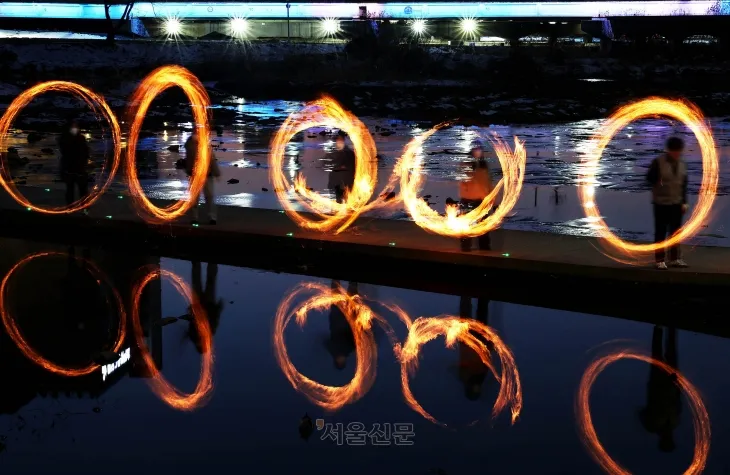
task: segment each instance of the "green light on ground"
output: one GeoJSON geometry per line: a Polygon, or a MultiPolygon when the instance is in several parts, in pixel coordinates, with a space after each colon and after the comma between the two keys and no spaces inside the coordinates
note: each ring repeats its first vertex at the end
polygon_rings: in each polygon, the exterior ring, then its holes
{"type": "Polygon", "coordinates": [[[280,213],[284,214],[286,212],[283,210],[279,210],[279,214],[280,213]]]}
{"type": "Polygon", "coordinates": [[[507,257],[511,256],[510,255],[509,253],[503,253],[502,256],[507,257]]]}
{"type": "Polygon", "coordinates": [[[25,208],[28,210],[26,211],[32,211],[32,208],[30,207],[25,208]]]}
{"type": "Polygon", "coordinates": [[[112,219],[112,216],[111,215],[107,215],[106,218],[108,219],[112,219]]]}
{"type": "Polygon", "coordinates": [[[46,192],[50,192],[50,189],[48,188],[45,189],[46,192]]]}
{"type": "Polygon", "coordinates": [[[199,227],[199,224],[197,223],[195,223],[191,226],[195,227],[199,227]]]}
{"type": "Polygon", "coordinates": [[[390,242],[389,245],[392,246],[396,246],[396,243],[394,242],[390,242]]]}
{"type": "Polygon", "coordinates": [[[288,237],[293,237],[293,232],[290,232],[286,234],[288,237]]]}
{"type": "Polygon", "coordinates": [[[118,199],[123,199],[123,195],[118,195],[118,199]]]}

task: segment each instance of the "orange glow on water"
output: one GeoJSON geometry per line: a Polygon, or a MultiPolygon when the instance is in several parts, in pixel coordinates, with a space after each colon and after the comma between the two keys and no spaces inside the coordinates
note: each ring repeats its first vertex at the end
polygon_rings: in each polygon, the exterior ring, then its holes
{"type": "MultiPolygon", "coordinates": [[[[15,264],[6,274],[0,284],[0,316],[8,335],[24,355],[30,360],[52,373],[69,377],[85,376],[99,369],[100,365],[94,363],[82,368],[66,368],[50,361],[34,350],[25,339],[7,307],[7,288],[12,276],[28,264],[36,259],[50,257],[71,257],[67,254],[58,252],[41,252],[27,256],[15,264]]],[[[122,299],[105,275],[90,261],[82,258],[74,257],[77,261],[81,262],[97,281],[107,283],[112,293],[114,307],[119,313],[119,325],[116,338],[111,350],[115,353],[119,352],[125,340],[127,320],[122,299]]]]}
{"type": "Polygon", "coordinates": [[[152,376],[147,381],[152,391],[164,402],[174,409],[185,411],[192,411],[206,404],[212,395],[214,386],[213,381],[213,337],[205,311],[198,299],[182,278],[172,272],[150,266],[142,269],[142,276],[134,285],[132,293],[132,304],[131,315],[136,341],[142,355],[143,360],[152,376]],[[200,336],[202,351],[202,360],[198,382],[192,393],[186,394],[178,390],[165,380],[157,368],[144,340],[144,331],[141,325],[139,311],[142,294],[146,286],[152,281],[161,278],[167,278],[175,289],[189,302],[194,323],[200,336]]]}
{"type": "Polygon", "coordinates": [[[492,418],[496,417],[509,405],[511,414],[511,423],[515,423],[522,409],[522,394],[520,378],[512,352],[499,336],[489,327],[479,321],[452,316],[440,316],[442,317],[418,318],[409,326],[408,335],[402,347],[396,348],[401,364],[401,386],[406,403],[415,411],[431,422],[445,426],[424,409],[417,400],[410,389],[410,377],[414,375],[418,367],[420,350],[423,345],[440,336],[445,337],[447,347],[452,348],[457,341],[465,344],[477,354],[482,362],[500,382],[500,390],[492,411],[492,418]],[[489,349],[481,339],[491,343],[501,362],[501,373],[500,377],[491,360],[489,349]]]}
{"type": "Polygon", "coordinates": [[[690,466],[683,474],[688,475],[696,475],[702,473],[705,467],[709,453],[711,436],[710,425],[710,419],[698,390],[680,373],[674,368],[664,362],[658,360],[630,349],[622,349],[597,359],[590,364],[583,375],[580,384],[575,406],[577,422],[582,441],[595,461],[610,475],[631,475],[631,473],[610,457],[600,442],[594,427],[590,411],[589,402],[591,389],[598,376],[607,366],[621,359],[632,359],[655,365],[671,375],[676,376],[676,382],[687,395],[693,418],[695,441],[694,455],[690,466]]]}
{"type": "Polygon", "coordinates": [[[363,397],[368,391],[375,380],[377,361],[377,351],[371,328],[375,316],[370,308],[357,296],[352,296],[339,287],[334,289],[317,283],[303,283],[296,287],[279,305],[274,322],[273,343],[278,364],[293,387],[307,397],[312,403],[330,411],[334,411],[363,397]],[[301,328],[306,322],[308,313],[313,310],[326,311],[333,305],[339,308],[352,329],[355,344],[356,358],[355,374],[349,383],[343,386],[328,386],[317,382],[301,374],[290,360],[284,338],[284,331],[293,317],[301,328]],[[303,299],[299,304],[294,302],[303,299]]]}

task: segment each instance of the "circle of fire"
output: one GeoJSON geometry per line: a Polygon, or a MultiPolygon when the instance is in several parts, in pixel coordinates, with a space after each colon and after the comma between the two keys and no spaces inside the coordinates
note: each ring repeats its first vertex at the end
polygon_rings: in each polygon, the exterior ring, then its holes
{"type": "MultiPolygon", "coordinates": [[[[30,346],[15,323],[14,319],[6,307],[6,295],[8,282],[13,275],[23,267],[34,260],[42,257],[61,256],[68,257],[68,254],[57,252],[41,252],[27,256],[15,264],[7,273],[0,284],[0,316],[8,335],[26,357],[33,362],[50,372],[64,376],[71,377],[85,376],[99,369],[100,365],[94,363],[82,368],[67,368],[56,364],[43,357],[30,346]]],[[[104,274],[89,260],[74,256],[75,259],[83,263],[85,267],[99,283],[104,282],[109,284],[114,302],[120,316],[119,325],[115,342],[112,347],[112,352],[118,353],[123,345],[126,335],[126,313],[124,309],[123,301],[117,291],[104,274]]]]}
{"type": "Polygon", "coordinates": [[[139,181],[136,164],[136,149],[144,119],[153,100],[164,91],[174,86],[179,86],[190,100],[195,126],[198,130],[198,139],[197,159],[194,165],[190,185],[189,196],[194,197],[199,195],[207,179],[211,157],[208,111],[210,100],[205,88],[198,78],[188,70],[180,66],[169,65],[158,68],[142,80],[130,99],[131,104],[128,113],[131,122],[127,148],[127,178],[131,193],[138,209],[144,212],[144,218],[150,217],[157,221],[171,221],[183,215],[194,206],[198,205],[191,199],[178,201],[166,207],[160,208],[147,198],[139,181]]]}
{"type": "Polygon", "coordinates": [[[696,234],[708,217],[716,196],[719,176],[718,156],[711,129],[699,107],[689,102],[655,97],[651,97],[621,107],[609,117],[593,138],[592,150],[583,161],[581,180],[583,184],[578,190],[585,214],[598,227],[601,242],[625,255],[637,258],[652,253],[656,250],[676,245],[696,234]],[[689,219],[679,231],[662,242],[638,244],[622,240],[608,228],[595,201],[595,185],[599,162],[605,148],[616,133],[635,120],[656,116],[666,116],[680,121],[690,129],[697,139],[701,150],[703,170],[703,174],[697,202],[689,219]]]}
{"type": "Polygon", "coordinates": [[[688,475],[695,475],[703,472],[709,452],[710,444],[710,419],[698,390],[680,373],[674,368],[663,362],[646,355],[628,349],[615,352],[597,359],[591,363],[583,375],[580,384],[575,407],[576,415],[582,440],[594,460],[602,467],[604,471],[612,475],[631,475],[628,471],[611,458],[600,443],[593,424],[590,412],[589,401],[591,389],[598,375],[609,365],[621,359],[633,359],[656,365],[661,369],[671,375],[676,377],[676,383],[687,394],[692,412],[695,437],[694,455],[690,466],[683,474],[688,475]]]}
{"type": "Polygon", "coordinates": [[[451,348],[458,341],[472,349],[480,358],[483,363],[500,382],[500,390],[492,411],[493,419],[509,404],[511,411],[511,423],[515,423],[522,409],[522,393],[519,375],[512,352],[499,336],[488,326],[475,320],[451,316],[432,318],[418,318],[410,325],[405,343],[398,350],[401,366],[401,384],[404,397],[407,403],[412,409],[431,422],[444,426],[447,425],[438,421],[422,407],[413,394],[410,388],[409,378],[414,375],[418,367],[420,349],[425,344],[441,335],[445,337],[447,347],[451,348]],[[482,339],[492,344],[501,362],[501,376],[497,378],[497,372],[490,358],[490,351],[482,339]]]}
{"type": "Polygon", "coordinates": [[[526,164],[526,151],[523,143],[515,136],[515,147],[514,151],[496,135],[490,140],[502,167],[503,177],[477,208],[460,215],[458,205],[446,205],[446,216],[442,216],[417,195],[423,187],[425,177],[422,171],[422,155],[419,151],[423,144],[429,137],[448,124],[444,123],[437,126],[415,138],[407,145],[398,164],[398,172],[401,188],[401,198],[406,208],[416,224],[427,231],[441,235],[455,237],[473,237],[480,236],[498,227],[517,202],[521,191],[526,164]],[[504,192],[500,205],[489,215],[500,189],[504,192]]]}
{"type": "Polygon", "coordinates": [[[172,272],[153,267],[142,268],[143,274],[133,287],[131,316],[136,340],[144,362],[151,374],[148,380],[151,390],[162,400],[172,408],[185,411],[192,411],[207,403],[212,393],[213,387],[213,338],[206,314],[200,302],[182,278],[172,272]],[[168,279],[176,290],[190,303],[192,317],[201,340],[202,350],[202,360],[199,379],[195,389],[192,393],[188,394],[183,393],[166,381],[157,368],[144,340],[144,333],[140,321],[139,308],[143,290],[152,280],[164,277],[168,279]]]}
{"type": "MultiPolygon", "coordinates": [[[[66,92],[78,97],[84,101],[91,109],[95,116],[104,118],[110,128],[112,142],[114,151],[107,178],[101,185],[95,185],[89,194],[73,203],[64,206],[44,208],[33,204],[20,193],[10,178],[10,171],[7,164],[3,160],[0,172],[0,184],[18,204],[31,210],[49,214],[64,214],[76,212],[87,208],[97,201],[108,188],[113,180],[120,165],[121,149],[121,131],[116,117],[102,96],[83,86],[72,82],[60,81],[48,81],[36,85],[24,91],[13,100],[0,120],[0,149],[6,150],[7,138],[10,128],[18,115],[36,96],[48,92],[66,92]]],[[[100,173],[102,176],[107,166],[106,159],[100,173]]]]}
{"type": "Polygon", "coordinates": [[[370,308],[357,296],[350,296],[342,288],[334,289],[315,283],[303,283],[296,287],[279,305],[274,322],[273,343],[277,362],[288,380],[296,390],[302,393],[313,403],[327,410],[334,411],[363,397],[373,384],[376,374],[377,353],[375,341],[371,329],[372,322],[375,317],[370,308]],[[350,383],[339,387],[323,385],[301,374],[290,360],[284,339],[284,331],[293,316],[301,328],[306,322],[308,313],[313,310],[325,311],[335,304],[342,312],[353,331],[356,351],[356,364],[355,373],[350,383]],[[294,300],[306,293],[315,293],[295,307],[294,300]]]}
{"type": "MultiPolygon", "coordinates": [[[[334,99],[328,96],[324,96],[318,100],[307,103],[302,111],[289,115],[272,139],[270,146],[270,179],[279,200],[287,215],[303,228],[321,231],[335,230],[336,234],[343,231],[364,212],[384,205],[386,192],[381,197],[369,204],[377,182],[377,170],[376,147],[373,139],[366,126],[354,115],[346,110],[334,99]],[[327,198],[309,189],[302,174],[298,174],[293,183],[289,182],[284,174],[283,165],[287,145],[296,134],[315,126],[323,126],[344,131],[352,141],[356,158],[355,178],[353,188],[345,193],[343,204],[327,198]],[[301,214],[295,209],[287,192],[292,188],[302,199],[298,201],[317,219],[312,219],[301,214]]],[[[392,188],[396,181],[391,179],[386,191],[392,188]]]]}

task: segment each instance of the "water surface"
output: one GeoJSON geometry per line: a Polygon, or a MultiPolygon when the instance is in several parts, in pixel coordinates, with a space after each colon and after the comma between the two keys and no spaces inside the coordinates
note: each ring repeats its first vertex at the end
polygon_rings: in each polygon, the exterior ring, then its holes
{"type": "MultiPolygon", "coordinates": [[[[93,261],[109,280],[98,285],[75,260],[63,256],[38,258],[11,276],[3,304],[34,349],[59,364],[80,365],[111,340],[119,316],[108,303],[112,284],[126,302],[141,265],[173,271],[192,285],[197,271],[204,291],[219,311],[209,314],[215,333],[214,393],[208,404],[189,413],[172,409],[151,392],[136,343],[127,341],[133,358],[105,382],[98,371],[82,379],[53,376],[24,357],[3,333],[1,350],[6,379],[0,402],[0,465],[6,472],[36,474],[71,466],[74,473],[157,473],[163,470],[272,473],[433,474],[492,473],[599,474],[601,470],[586,453],[577,434],[573,403],[582,373],[606,341],[631,340],[634,347],[650,353],[655,327],[644,323],[498,302],[481,302],[489,311],[481,315],[513,351],[523,385],[524,409],[514,427],[505,413],[492,422],[489,416],[499,385],[488,375],[477,400],[467,399],[461,371],[468,363],[462,350],[445,348],[443,338],[424,346],[420,368],[412,381],[412,391],[426,409],[454,430],[434,425],[407,407],[400,393],[400,368],[386,335],[377,330],[378,372],[374,386],[362,399],[331,414],[312,404],[289,384],[277,364],[272,345],[272,322],[278,306],[294,286],[305,281],[332,285],[330,280],[145,256],[117,254],[75,248],[75,255],[93,261]],[[298,425],[305,414],[332,423],[413,424],[413,445],[355,446],[320,439],[323,433],[315,431],[307,441],[300,438],[298,425]]],[[[676,448],[670,452],[659,451],[659,436],[646,430],[638,416],[649,400],[650,367],[643,363],[622,361],[610,367],[597,380],[591,400],[593,420],[606,450],[633,473],[682,473],[689,464],[694,444],[690,410],[685,400],[665,390],[652,397],[652,407],[678,421],[672,435],[676,448]]],[[[706,474],[725,474],[730,460],[722,448],[730,442],[730,412],[725,404],[730,346],[725,339],[682,331],[677,334],[678,369],[699,388],[712,421],[712,444],[706,474]]],[[[148,347],[165,377],[183,391],[192,391],[198,377],[201,358],[186,319],[162,326],[161,318],[186,315],[189,305],[166,281],[148,286],[140,310],[148,347]]],[[[300,371],[323,384],[345,384],[354,372],[355,356],[350,354],[342,371],[334,363],[329,312],[312,313],[302,331],[294,325],[284,333],[290,357],[300,371]]],[[[372,300],[399,304],[412,316],[459,315],[465,301],[455,296],[359,284],[356,291],[372,300]]],[[[70,251],[65,248],[4,240],[0,263],[3,274],[21,258],[36,251],[70,251]]],[[[392,314],[372,304],[393,326],[399,339],[406,337],[406,329],[392,314]]],[[[472,301],[472,316],[476,316],[477,300],[472,301]]]]}

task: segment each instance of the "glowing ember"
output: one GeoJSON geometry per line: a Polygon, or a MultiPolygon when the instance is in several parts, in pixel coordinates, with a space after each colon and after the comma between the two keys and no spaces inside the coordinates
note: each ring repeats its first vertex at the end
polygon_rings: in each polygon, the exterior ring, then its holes
{"type": "Polygon", "coordinates": [[[304,283],[295,288],[279,305],[274,324],[273,342],[277,361],[288,380],[296,390],[302,393],[313,403],[327,410],[334,411],[363,397],[373,384],[376,375],[377,351],[371,328],[372,322],[375,316],[369,307],[357,296],[352,296],[340,288],[332,289],[323,285],[314,283],[304,283]],[[299,372],[290,360],[284,339],[284,331],[293,316],[301,328],[305,323],[309,312],[313,310],[326,311],[333,305],[339,308],[352,329],[356,351],[356,367],[354,376],[349,383],[342,387],[327,386],[310,379],[299,372]],[[315,294],[295,306],[295,300],[311,293],[315,294]]]}
{"type": "Polygon", "coordinates": [[[129,133],[127,149],[127,177],[130,190],[138,209],[142,211],[142,216],[157,221],[171,221],[185,214],[189,209],[197,204],[190,200],[181,200],[163,208],[159,208],[146,197],[139,181],[137,173],[136,154],[137,143],[144,119],[151,103],[162,92],[174,86],[180,87],[189,99],[192,108],[195,125],[198,129],[199,138],[197,156],[190,185],[190,196],[199,196],[207,179],[211,156],[210,152],[208,111],[210,100],[204,87],[197,77],[185,68],[178,66],[164,66],[157,69],[144,78],[132,96],[128,113],[131,124],[129,133]]]}
{"type": "MultiPolygon", "coordinates": [[[[13,100],[0,120],[0,150],[7,151],[7,141],[9,129],[22,109],[28,105],[36,96],[48,92],[64,92],[72,94],[83,100],[91,109],[95,116],[102,117],[109,124],[114,154],[108,172],[106,180],[100,185],[95,185],[87,196],[69,205],[45,208],[32,204],[18,191],[13,182],[9,179],[10,175],[9,165],[3,161],[0,173],[0,184],[11,196],[14,200],[27,209],[49,214],[63,214],[76,212],[87,208],[97,201],[110,185],[114,178],[120,163],[120,155],[121,131],[115,115],[105,101],[103,97],[76,83],[61,81],[48,81],[32,87],[24,91],[13,100]]],[[[107,164],[105,159],[100,175],[105,173],[107,164]]]]}
{"type": "Polygon", "coordinates": [[[600,464],[604,471],[612,475],[631,475],[628,471],[611,458],[600,443],[594,427],[590,413],[589,402],[590,391],[598,375],[609,365],[621,359],[633,359],[656,365],[660,368],[676,378],[676,383],[687,394],[693,417],[695,440],[694,456],[691,465],[683,474],[688,475],[695,475],[703,472],[709,452],[710,444],[710,419],[697,389],[681,374],[674,368],[663,362],[629,349],[624,349],[600,358],[591,363],[582,377],[579,388],[575,408],[579,429],[584,444],[595,461],[600,464]]]}
{"type": "MultiPolygon", "coordinates": [[[[85,376],[99,369],[100,365],[92,363],[82,368],[66,368],[49,361],[34,350],[24,338],[7,308],[6,304],[8,283],[13,275],[23,267],[35,259],[46,257],[62,257],[69,258],[68,254],[57,252],[42,252],[27,256],[14,265],[5,276],[0,284],[0,315],[8,335],[26,357],[36,364],[53,373],[69,377],[85,376]]],[[[119,326],[116,339],[111,351],[118,353],[124,343],[126,335],[126,315],[121,297],[103,273],[91,262],[85,259],[74,257],[88,270],[97,281],[107,283],[112,293],[115,308],[119,313],[119,326]]]]}
{"type": "Polygon", "coordinates": [[[332,98],[325,96],[320,99],[306,104],[303,110],[289,116],[278,130],[270,145],[270,179],[279,200],[286,213],[301,227],[314,230],[342,232],[362,213],[375,208],[396,204],[397,200],[386,201],[386,196],[395,186],[397,179],[392,177],[382,196],[368,205],[377,181],[377,164],[375,143],[367,128],[356,116],[345,110],[332,98]],[[287,143],[298,133],[317,126],[343,130],[351,139],[356,157],[355,183],[352,190],[347,190],[342,204],[326,198],[308,188],[305,178],[300,173],[291,185],[282,170],[287,143]],[[298,195],[298,201],[317,218],[312,219],[297,212],[290,200],[288,192],[292,187],[298,195]]]}
{"type": "Polygon", "coordinates": [[[521,191],[526,163],[526,154],[524,143],[515,138],[515,149],[513,153],[509,147],[495,135],[491,142],[502,167],[503,177],[478,207],[464,214],[459,214],[459,207],[455,205],[447,205],[446,216],[442,216],[434,210],[422,199],[417,196],[423,185],[422,160],[419,151],[426,139],[448,124],[441,124],[413,139],[406,147],[397,167],[397,174],[400,178],[401,190],[401,198],[407,210],[416,224],[427,231],[446,236],[459,237],[473,237],[480,236],[498,227],[517,202],[521,191]],[[499,206],[489,215],[500,189],[504,193],[499,206]]]}
{"type": "Polygon", "coordinates": [[[591,151],[583,160],[581,181],[582,185],[579,189],[580,197],[586,217],[598,227],[602,243],[611,249],[626,255],[640,263],[657,249],[671,247],[694,236],[706,222],[715,199],[718,184],[719,170],[717,151],[711,130],[702,113],[693,103],[656,97],[651,97],[623,106],[612,114],[593,137],[591,151]],[[612,233],[606,224],[595,201],[595,186],[600,159],[606,146],[617,132],[635,120],[656,116],[666,116],[680,121],[690,129],[698,140],[702,155],[703,175],[697,202],[689,219],[679,231],[662,242],[639,244],[625,241],[612,233]]]}
{"type": "Polygon", "coordinates": [[[497,378],[497,372],[490,359],[490,352],[482,339],[492,344],[501,361],[500,390],[492,412],[492,417],[496,417],[509,404],[511,411],[511,420],[514,425],[522,409],[522,396],[520,379],[513,356],[509,348],[492,329],[478,321],[451,316],[443,316],[435,318],[418,318],[409,327],[407,339],[401,348],[395,348],[401,360],[401,381],[403,393],[407,404],[414,410],[433,423],[446,425],[439,422],[421,406],[414,396],[410,388],[409,379],[417,369],[421,346],[442,335],[445,337],[447,347],[452,347],[458,341],[468,346],[477,354],[484,365],[492,371],[493,375],[497,378]]]}
{"type": "Polygon", "coordinates": [[[143,273],[141,279],[134,285],[132,293],[133,297],[131,315],[136,340],[144,362],[151,374],[151,378],[147,380],[152,390],[160,399],[173,408],[185,411],[193,411],[208,402],[213,390],[213,338],[207,316],[200,302],[182,278],[171,272],[150,266],[142,269],[143,273]],[[192,393],[185,394],[175,388],[167,382],[156,367],[154,361],[147,348],[144,338],[144,332],[141,325],[139,311],[142,292],[151,281],[163,277],[167,278],[175,288],[190,304],[191,312],[197,332],[200,336],[202,360],[199,380],[196,387],[192,393]]]}

